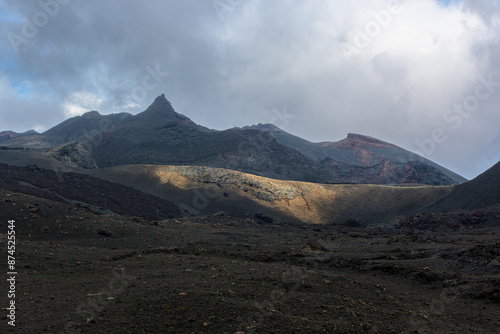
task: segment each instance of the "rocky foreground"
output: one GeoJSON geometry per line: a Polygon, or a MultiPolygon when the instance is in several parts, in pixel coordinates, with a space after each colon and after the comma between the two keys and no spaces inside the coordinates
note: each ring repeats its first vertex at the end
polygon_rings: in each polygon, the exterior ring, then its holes
{"type": "MultiPolygon", "coordinates": [[[[8,328],[5,313],[2,317],[0,331],[12,333],[323,333],[497,333],[500,326],[500,228],[488,227],[440,232],[410,230],[353,228],[344,226],[280,225],[266,224],[224,213],[192,218],[176,218],[161,221],[91,212],[88,208],[9,192],[0,192],[0,210],[1,246],[6,246],[7,220],[16,219],[18,276],[16,299],[17,311],[16,328],[8,328]]],[[[4,260],[2,270],[6,272],[4,260]]]]}

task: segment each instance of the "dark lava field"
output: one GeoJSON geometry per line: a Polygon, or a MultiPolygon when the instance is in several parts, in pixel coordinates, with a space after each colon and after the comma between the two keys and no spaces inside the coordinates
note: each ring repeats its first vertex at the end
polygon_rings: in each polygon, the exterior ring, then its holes
{"type": "MultiPolygon", "coordinates": [[[[470,229],[448,229],[440,231],[385,228],[365,228],[336,225],[279,225],[267,224],[221,212],[215,215],[155,221],[143,218],[97,213],[84,207],[2,190],[0,197],[2,208],[0,216],[1,246],[7,248],[7,220],[15,220],[16,242],[16,327],[7,326],[7,309],[2,309],[1,333],[327,333],[500,333],[500,228],[492,226],[470,229]]],[[[2,284],[3,305],[7,305],[7,284],[2,284]]],[[[3,272],[7,272],[7,261],[2,261],[3,272]]]]}

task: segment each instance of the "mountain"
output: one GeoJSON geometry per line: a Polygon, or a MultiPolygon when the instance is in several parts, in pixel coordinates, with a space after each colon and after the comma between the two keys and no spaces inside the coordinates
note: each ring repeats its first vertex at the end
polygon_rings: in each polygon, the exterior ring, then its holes
{"type": "Polygon", "coordinates": [[[4,131],[0,132],[0,143],[11,140],[15,138],[30,135],[35,135],[39,133],[35,132],[37,131],[32,130],[22,133],[18,133],[11,131],[4,131]]]}
{"type": "Polygon", "coordinates": [[[92,145],[97,139],[96,137],[104,135],[114,129],[116,125],[132,115],[126,113],[103,115],[96,111],[91,111],[79,116],[73,117],[68,119],[46,131],[41,134],[35,133],[16,137],[10,140],[6,141],[2,144],[9,147],[25,147],[33,149],[44,149],[51,148],[71,142],[77,141],[80,142],[87,142],[92,145]]]}
{"type": "Polygon", "coordinates": [[[344,183],[399,184],[428,184],[433,185],[454,184],[466,182],[466,179],[451,171],[429,160],[389,143],[367,136],[356,134],[348,134],[346,138],[337,142],[327,142],[313,143],[288,133],[271,124],[259,124],[236,129],[245,130],[251,129],[265,131],[271,134],[279,143],[291,148],[295,149],[313,161],[329,169],[344,183]]]}
{"type": "Polygon", "coordinates": [[[447,185],[465,182],[463,178],[434,163],[391,144],[366,136],[351,134],[339,142],[312,143],[287,133],[271,124],[217,131],[200,126],[187,117],[176,112],[165,96],[161,95],[143,112],[133,116],[126,113],[106,115],[93,111],[67,120],[41,134],[27,135],[6,140],[1,146],[49,150],[69,143],[78,142],[80,146],[70,146],[51,154],[56,159],[74,163],[80,167],[90,166],[109,167],[132,164],[177,165],[194,165],[229,169],[276,179],[324,183],[418,184],[447,185]]]}
{"type": "Polygon", "coordinates": [[[500,206],[500,162],[499,162],[480,175],[468,182],[455,186],[452,192],[446,197],[430,206],[425,208],[425,211],[430,212],[464,210],[483,209],[489,207],[500,206]]]}
{"type": "Polygon", "coordinates": [[[500,162],[470,181],[453,187],[451,192],[446,196],[439,200],[412,213],[412,215],[400,220],[396,227],[404,229],[436,229],[447,230],[452,229],[456,230],[473,229],[487,227],[500,226],[500,162]]]}
{"type": "Polygon", "coordinates": [[[175,112],[168,100],[163,95],[158,97],[146,111],[123,121],[114,130],[102,138],[101,142],[93,148],[93,155],[99,167],[107,167],[131,164],[184,165],[195,165],[225,168],[273,178],[316,182],[335,181],[335,176],[327,170],[317,165],[297,151],[281,145],[267,133],[258,130],[238,131],[233,129],[222,131],[210,130],[195,123],[188,118],[175,112]]]}

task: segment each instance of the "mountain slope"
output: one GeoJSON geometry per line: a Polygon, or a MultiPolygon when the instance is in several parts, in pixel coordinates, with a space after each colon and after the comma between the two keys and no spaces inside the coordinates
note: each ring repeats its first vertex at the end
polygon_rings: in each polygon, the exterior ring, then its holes
{"type": "Polygon", "coordinates": [[[195,123],[187,117],[176,112],[165,96],[161,94],[145,111],[134,116],[125,113],[108,115],[102,115],[95,111],[69,119],[41,134],[25,135],[5,140],[1,146],[49,150],[69,143],[78,142],[83,149],[70,150],[66,147],[53,156],[58,159],[81,161],[81,165],[105,167],[133,164],[179,165],[195,165],[229,169],[277,179],[325,183],[417,184],[446,185],[460,183],[466,180],[439,165],[393,145],[367,136],[349,134],[346,139],[333,143],[313,143],[287,133],[272,125],[262,125],[218,131],[208,129],[195,123]]]}
{"type": "Polygon", "coordinates": [[[271,124],[260,124],[238,129],[243,130],[254,129],[268,132],[281,144],[297,150],[310,159],[332,171],[342,182],[351,183],[396,184],[421,184],[440,185],[462,183],[468,180],[429,160],[389,143],[367,136],[356,134],[348,134],[346,138],[337,142],[329,142],[313,143],[288,133],[271,124]]]}
{"type": "Polygon", "coordinates": [[[112,213],[124,215],[137,216],[152,219],[164,219],[182,216],[177,206],[168,201],[120,184],[113,183],[87,175],[74,173],[63,173],[31,166],[23,167],[11,166],[0,163],[0,189],[21,193],[52,200],[88,208],[91,212],[104,213],[112,213]]]}
{"type": "Polygon", "coordinates": [[[500,226],[500,161],[498,163],[471,181],[453,187],[450,194],[435,202],[414,212],[410,216],[400,220],[396,227],[406,229],[428,229],[457,230],[472,229],[488,227],[500,226]]]}
{"type": "MultiPolygon", "coordinates": [[[[73,175],[84,174],[92,176],[92,181],[77,177],[64,180],[71,190],[75,185],[84,186],[104,205],[107,201],[106,183],[100,185],[96,178],[116,184],[120,184],[173,203],[181,208],[185,214],[204,215],[224,211],[243,217],[247,217],[265,222],[272,220],[276,223],[311,223],[315,224],[342,223],[352,218],[363,224],[392,225],[400,218],[411,214],[449,194],[454,187],[448,186],[433,187],[429,186],[409,187],[380,185],[322,184],[272,179],[226,169],[194,166],[129,165],[95,169],[83,169],[67,165],[64,161],[51,160],[44,153],[27,150],[0,150],[0,163],[13,164],[20,166],[31,166],[35,163],[44,168],[54,170],[52,178],[57,187],[65,187],[65,183],[58,181],[58,175],[73,175]],[[77,178],[80,182],[74,183],[77,178]]],[[[126,191],[127,198],[137,198],[137,203],[146,203],[151,200],[137,193],[126,191]]],[[[42,187],[37,177],[32,178],[23,181],[42,187]]],[[[112,203],[117,206],[122,202],[116,195],[112,203]]],[[[146,204],[143,209],[153,210],[153,206],[146,204]]],[[[123,202],[123,207],[131,206],[132,202],[123,202]]],[[[76,193],[83,191],[81,187],[76,193]]]]}
{"type": "Polygon", "coordinates": [[[70,118],[55,126],[41,134],[36,133],[34,134],[19,136],[7,141],[2,144],[8,147],[27,147],[32,149],[51,148],[75,141],[82,142],[87,142],[87,147],[95,146],[105,134],[111,132],[119,124],[132,115],[125,113],[106,115],[102,115],[96,111],[91,111],[79,116],[70,118]]]}
{"type": "Polygon", "coordinates": [[[432,205],[425,208],[425,211],[430,212],[481,209],[493,206],[500,206],[500,162],[499,162],[480,175],[468,182],[455,186],[452,192],[446,197],[432,205]]]}
{"type": "Polygon", "coordinates": [[[354,219],[364,224],[391,225],[403,217],[449,194],[452,188],[448,186],[444,187],[396,187],[376,185],[341,185],[321,184],[271,179],[249,174],[224,169],[193,166],[170,166],[131,165],[100,169],[79,171],[111,182],[122,184],[170,201],[182,208],[187,213],[198,215],[213,214],[220,211],[224,211],[244,217],[279,223],[305,223],[316,224],[343,223],[347,220],[354,219]]]}
{"type": "Polygon", "coordinates": [[[185,116],[176,113],[168,100],[162,95],[144,112],[125,120],[103,139],[93,150],[94,157],[100,167],[107,167],[130,164],[185,165],[196,165],[226,168],[274,178],[319,182],[336,181],[335,176],[295,150],[284,146],[280,144],[268,134],[258,130],[238,131],[234,130],[218,131],[210,130],[198,125],[185,116]]]}

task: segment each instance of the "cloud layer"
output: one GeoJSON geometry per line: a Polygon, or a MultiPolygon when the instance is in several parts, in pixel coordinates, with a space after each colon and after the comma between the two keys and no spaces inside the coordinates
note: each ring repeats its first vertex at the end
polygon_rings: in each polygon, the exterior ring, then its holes
{"type": "Polygon", "coordinates": [[[337,140],[352,132],[370,135],[421,153],[470,179],[500,159],[500,115],[498,108],[500,101],[500,1],[453,1],[447,4],[433,0],[384,1],[380,0],[339,2],[314,0],[276,1],[251,0],[121,1],[96,1],[42,0],[38,2],[0,1],[2,41],[0,55],[0,128],[22,131],[33,128],[45,129],[71,116],[95,109],[105,113],[126,111],[136,113],[145,109],[158,94],[165,93],[177,111],[208,127],[220,129],[257,123],[273,122],[287,131],[313,141],[337,140]]]}

